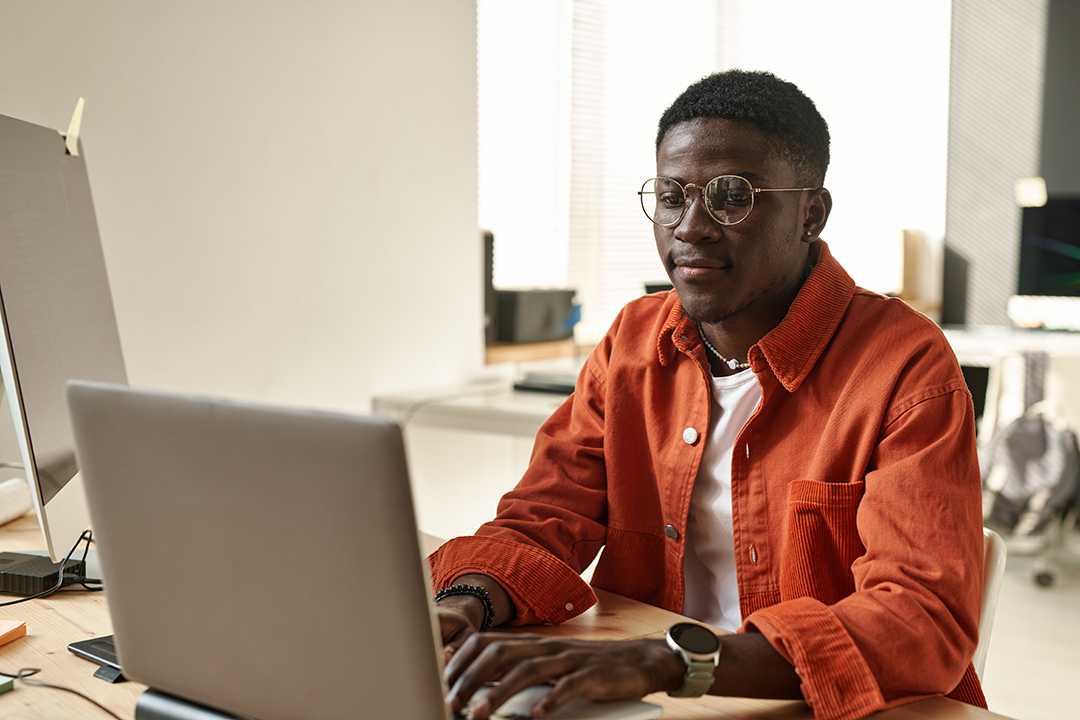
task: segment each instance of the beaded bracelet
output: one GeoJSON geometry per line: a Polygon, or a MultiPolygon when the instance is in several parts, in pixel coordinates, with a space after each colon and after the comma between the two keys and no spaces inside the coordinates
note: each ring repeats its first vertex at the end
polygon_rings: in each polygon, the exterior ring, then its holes
{"type": "Polygon", "coordinates": [[[454,585],[438,591],[433,599],[437,602],[448,597],[460,595],[469,595],[480,599],[484,606],[484,617],[480,632],[486,632],[491,628],[495,613],[493,603],[490,596],[484,588],[478,586],[468,585],[454,585]]]}

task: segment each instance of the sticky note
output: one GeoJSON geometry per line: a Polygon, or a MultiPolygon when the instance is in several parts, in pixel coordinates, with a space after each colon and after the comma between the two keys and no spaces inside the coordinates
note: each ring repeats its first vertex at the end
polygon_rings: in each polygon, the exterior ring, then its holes
{"type": "Polygon", "coordinates": [[[12,620],[0,620],[0,646],[25,635],[26,633],[26,627],[25,622],[12,620]]]}
{"type": "Polygon", "coordinates": [[[14,678],[0,677],[0,694],[4,694],[3,693],[13,689],[14,678]]]}
{"type": "Polygon", "coordinates": [[[74,157],[78,157],[78,140],[81,129],[81,121],[83,113],[84,103],[84,98],[80,97],[77,102],[65,139],[66,148],[69,154],[74,157]]]}

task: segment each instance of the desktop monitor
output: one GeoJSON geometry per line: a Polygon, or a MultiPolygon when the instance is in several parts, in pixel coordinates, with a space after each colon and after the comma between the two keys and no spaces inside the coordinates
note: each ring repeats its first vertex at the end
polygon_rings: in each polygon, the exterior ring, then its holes
{"type": "Polygon", "coordinates": [[[1008,299],[1007,315],[1017,326],[1042,329],[1080,331],[1080,197],[1059,197],[1050,197],[1044,206],[1023,208],[1017,290],[1017,294],[1008,299]]]}
{"type": "Polygon", "coordinates": [[[90,524],[63,398],[64,383],[71,377],[127,384],[120,342],[84,159],[67,154],[64,137],[56,131],[0,115],[0,368],[13,417],[18,446],[50,557],[55,562],[66,555],[90,524]]]}
{"type": "Polygon", "coordinates": [[[1019,259],[1018,290],[1017,294],[1023,296],[1044,296],[1075,297],[1080,296],[1080,197],[1052,197],[1042,207],[1025,207],[1022,212],[1022,239],[1019,259]]]}

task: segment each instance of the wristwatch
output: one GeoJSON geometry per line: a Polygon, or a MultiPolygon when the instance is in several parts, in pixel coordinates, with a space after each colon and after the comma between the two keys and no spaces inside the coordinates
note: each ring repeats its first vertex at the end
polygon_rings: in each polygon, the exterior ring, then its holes
{"type": "Polygon", "coordinates": [[[678,690],[667,693],[673,697],[700,697],[708,691],[714,682],[714,671],[717,666],[721,650],[720,641],[712,631],[703,626],[692,623],[678,623],[669,628],[665,633],[666,640],[670,649],[681,657],[687,666],[682,685],[678,690]]]}

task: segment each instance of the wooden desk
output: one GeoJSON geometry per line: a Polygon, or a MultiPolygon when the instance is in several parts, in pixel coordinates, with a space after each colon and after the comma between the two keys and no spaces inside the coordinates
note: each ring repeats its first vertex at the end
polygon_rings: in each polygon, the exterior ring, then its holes
{"type": "MultiPolygon", "coordinates": [[[[598,603],[584,613],[559,626],[523,629],[544,634],[601,639],[631,639],[645,637],[662,637],[664,629],[686,619],[680,615],[601,590],[596,590],[598,603]]],[[[662,692],[645,697],[646,701],[662,706],[664,720],[810,720],[814,717],[809,707],[802,701],[780,701],[708,696],[692,700],[672,698],[662,692]]],[[[872,716],[873,720],[988,720],[1007,717],[945,698],[932,698],[883,711],[872,716]]]]}
{"type": "MultiPolygon", "coordinates": [[[[104,594],[66,591],[50,597],[0,609],[0,618],[26,620],[27,636],[0,647],[0,669],[11,674],[26,666],[43,669],[34,679],[73,688],[93,698],[123,718],[133,718],[135,703],[145,686],[130,681],[113,685],[92,676],[97,666],[75,656],[66,649],[70,642],[112,633],[104,594]]],[[[664,629],[685,618],[673,613],[603,591],[597,591],[598,603],[587,612],[562,625],[526,629],[547,634],[602,639],[625,639],[661,636],[664,629]]],[[[645,698],[664,707],[664,720],[813,720],[809,709],[802,701],[772,701],[709,697],[691,700],[670,698],[662,692],[645,698]]],[[[24,686],[17,680],[15,689],[0,696],[0,716],[6,720],[41,720],[59,718],[86,718],[94,720],[108,716],[84,700],[58,690],[24,686]]],[[[874,715],[875,720],[988,720],[1005,717],[941,697],[917,702],[874,715]]],[[[33,514],[0,528],[0,549],[12,551],[41,549],[44,543],[33,514]]],[[[424,538],[430,548],[432,538],[424,538]]]]}
{"type": "MultiPolygon", "coordinates": [[[[66,649],[69,643],[110,634],[112,629],[104,593],[66,590],[48,597],[0,608],[0,618],[26,621],[27,635],[0,647],[0,671],[13,674],[26,667],[42,668],[33,680],[70,687],[88,695],[123,718],[133,718],[136,700],[146,686],[131,682],[111,684],[92,676],[99,666],[76,656],[66,649]]],[[[27,686],[16,679],[14,689],[0,696],[0,716],[8,720],[43,720],[47,718],[86,718],[95,720],[110,717],[88,702],[69,693],[51,689],[27,686]]],[[[45,545],[35,514],[31,513],[0,528],[0,551],[43,550],[45,545]]],[[[0,594],[0,602],[17,598],[0,594]]]]}

